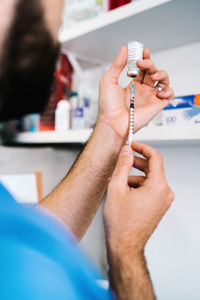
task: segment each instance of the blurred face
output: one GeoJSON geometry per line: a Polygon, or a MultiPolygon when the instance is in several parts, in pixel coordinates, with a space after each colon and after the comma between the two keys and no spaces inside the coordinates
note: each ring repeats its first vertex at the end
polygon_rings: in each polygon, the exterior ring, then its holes
{"type": "MultiPolygon", "coordinates": [[[[57,39],[58,33],[58,31],[61,25],[62,19],[62,13],[64,5],[65,0],[40,0],[42,8],[44,12],[44,18],[47,25],[47,26],[51,32],[55,39],[57,39]]],[[[9,26],[10,25],[15,11],[17,0],[0,0],[0,45],[4,38],[9,26]]]]}
{"type": "Polygon", "coordinates": [[[0,52],[1,50],[2,44],[5,38],[5,36],[10,25],[12,20],[15,8],[16,0],[0,0],[0,52]]]}
{"type": "Polygon", "coordinates": [[[25,114],[40,112],[46,104],[49,98],[54,77],[54,73],[59,51],[58,37],[58,33],[61,23],[62,12],[64,4],[64,0],[0,0],[0,120],[15,119],[25,114]]]}
{"type": "Polygon", "coordinates": [[[58,31],[61,25],[62,21],[62,13],[64,6],[64,0],[41,0],[42,5],[44,9],[44,16],[48,27],[52,34],[55,39],[57,39],[58,35],[58,31]]]}

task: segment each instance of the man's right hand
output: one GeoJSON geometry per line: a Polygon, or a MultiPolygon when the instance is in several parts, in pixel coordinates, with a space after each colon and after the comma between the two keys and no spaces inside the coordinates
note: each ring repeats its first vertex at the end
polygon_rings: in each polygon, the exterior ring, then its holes
{"type": "Polygon", "coordinates": [[[124,146],[121,151],[115,170],[109,184],[107,197],[104,209],[104,220],[108,252],[108,256],[110,267],[111,285],[115,292],[118,299],[154,299],[154,295],[153,290],[146,266],[143,252],[146,243],[161,219],[173,201],[174,195],[167,183],[164,170],[163,160],[161,154],[151,147],[141,143],[134,142],[132,145],[133,150],[140,154],[142,154],[145,159],[133,156],[133,151],[129,146],[124,146]],[[132,166],[144,172],[146,176],[129,176],[132,166]]]}

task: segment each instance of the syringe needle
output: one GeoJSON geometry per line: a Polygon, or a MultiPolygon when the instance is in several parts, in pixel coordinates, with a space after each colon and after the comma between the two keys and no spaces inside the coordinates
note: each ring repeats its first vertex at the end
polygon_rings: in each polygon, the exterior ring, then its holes
{"type": "Polygon", "coordinates": [[[133,142],[134,128],[134,114],[135,98],[135,91],[134,84],[132,81],[131,89],[130,106],[129,124],[129,132],[128,141],[128,145],[131,146],[132,140],[133,142]]]}

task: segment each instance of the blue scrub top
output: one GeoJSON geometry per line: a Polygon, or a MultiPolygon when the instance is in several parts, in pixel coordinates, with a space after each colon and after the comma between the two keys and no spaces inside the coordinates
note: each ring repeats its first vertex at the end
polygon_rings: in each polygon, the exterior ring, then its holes
{"type": "Polygon", "coordinates": [[[96,279],[103,278],[94,268],[81,251],[77,242],[70,232],[55,219],[39,211],[33,210],[29,210],[16,203],[13,198],[4,187],[0,183],[0,299],[5,300],[17,299],[24,300],[77,300],[98,299],[109,300],[114,299],[110,291],[102,288],[97,284],[96,279]]]}

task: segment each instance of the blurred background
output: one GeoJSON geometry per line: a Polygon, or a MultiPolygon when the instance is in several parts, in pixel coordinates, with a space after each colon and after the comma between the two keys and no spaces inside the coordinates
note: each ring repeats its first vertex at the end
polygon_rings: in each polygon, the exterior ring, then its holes
{"type": "MultiPolygon", "coordinates": [[[[47,195],[60,181],[66,174],[91,134],[97,118],[98,89],[99,81],[122,46],[133,40],[139,40],[151,51],[153,60],[159,69],[165,69],[169,74],[176,96],[175,105],[170,105],[135,136],[135,140],[143,141],[159,150],[164,156],[167,179],[175,194],[175,202],[153,235],[146,248],[147,260],[157,296],[159,300],[195,300],[200,299],[200,180],[199,172],[200,164],[200,22],[199,14],[200,10],[200,0],[101,0],[67,0],[63,15],[63,22],[60,32],[61,53],[57,66],[53,91],[47,107],[42,115],[31,115],[7,124],[0,124],[1,138],[0,156],[1,164],[0,177],[13,194],[22,202],[31,205],[47,195]],[[27,192],[24,188],[24,179],[27,183],[27,192]],[[24,191],[22,196],[21,185],[24,191]]],[[[106,274],[107,267],[102,218],[102,206],[99,211],[81,244],[92,260],[106,274]]],[[[118,83],[125,87],[130,81],[125,68],[118,83]]]]}

